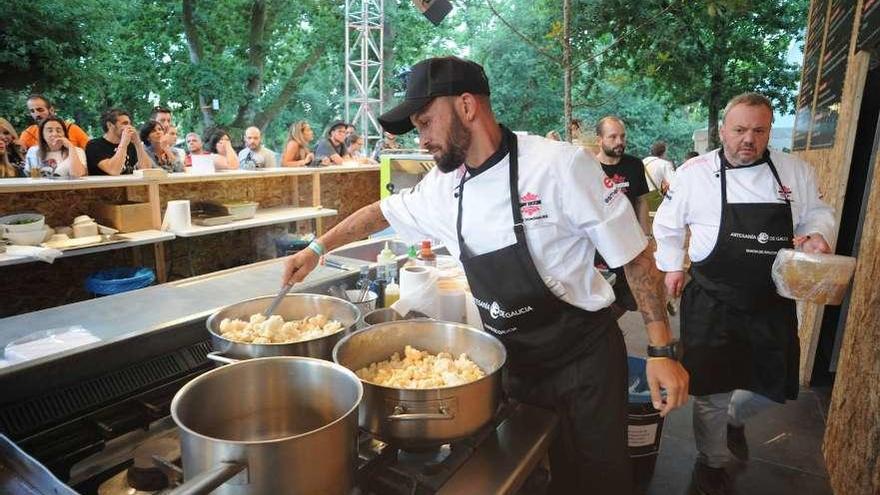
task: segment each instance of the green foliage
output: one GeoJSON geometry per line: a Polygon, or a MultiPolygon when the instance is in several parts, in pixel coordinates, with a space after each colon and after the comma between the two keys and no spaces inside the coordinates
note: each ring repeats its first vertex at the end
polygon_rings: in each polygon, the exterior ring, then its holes
{"type": "MultiPolygon", "coordinates": [[[[305,118],[318,133],[332,120],[344,117],[344,0],[265,0],[266,22],[261,44],[252,47],[249,37],[254,0],[133,0],[119,3],[106,0],[40,0],[3,19],[0,29],[0,110],[19,130],[29,124],[24,98],[31,91],[46,92],[64,118],[73,118],[94,135],[100,135],[99,115],[114,105],[132,111],[135,122],[144,122],[154,104],[172,107],[180,133],[205,130],[198,96],[218,100],[221,108],[210,116],[219,125],[228,126],[235,139],[249,123],[264,118],[266,144],[281,151],[289,124],[305,118]],[[202,48],[200,64],[193,64],[183,19],[183,4],[193,1],[194,32],[202,48]],[[263,49],[266,57],[255,66],[248,61],[253,48],[263,49]],[[247,83],[257,78],[260,82],[250,91],[247,83]]],[[[791,104],[798,71],[783,61],[788,44],[804,26],[806,0],[703,0],[695,2],[660,0],[572,0],[571,34],[574,114],[590,126],[599,117],[613,112],[627,120],[631,152],[644,156],[653,139],[666,138],[674,157],[689,149],[690,135],[713,104],[712,60],[724,63],[720,99],[749,88],[769,93],[783,109],[791,104]]],[[[403,74],[413,63],[430,56],[451,54],[469,57],[483,64],[492,83],[492,103],[501,121],[515,129],[543,134],[552,129],[564,131],[561,0],[461,0],[440,27],[434,27],[406,0],[385,0],[385,109],[403,97],[403,74]]]]}

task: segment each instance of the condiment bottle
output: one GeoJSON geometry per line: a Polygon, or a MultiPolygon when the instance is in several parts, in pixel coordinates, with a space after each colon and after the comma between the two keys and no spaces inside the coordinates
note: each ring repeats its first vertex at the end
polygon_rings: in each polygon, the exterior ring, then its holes
{"type": "Polygon", "coordinates": [[[400,289],[398,283],[391,282],[386,285],[385,290],[384,306],[389,307],[400,299],[400,289]]]}
{"type": "Polygon", "coordinates": [[[427,266],[436,266],[436,256],[433,252],[431,248],[431,240],[424,240],[421,244],[421,249],[418,258],[420,264],[427,266]]]}
{"type": "Polygon", "coordinates": [[[397,270],[396,257],[393,251],[389,247],[388,241],[386,242],[383,248],[377,257],[377,280],[385,280],[389,282],[394,281],[397,276],[397,270]]]}
{"type": "Polygon", "coordinates": [[[418,264],[418,260],[417,259],[418,253],[417,249],[415,245],[411,245],[408,250],[407,255],[407,260],[403,266],[405,267],[410,266],[414,266],[418,264]]]}

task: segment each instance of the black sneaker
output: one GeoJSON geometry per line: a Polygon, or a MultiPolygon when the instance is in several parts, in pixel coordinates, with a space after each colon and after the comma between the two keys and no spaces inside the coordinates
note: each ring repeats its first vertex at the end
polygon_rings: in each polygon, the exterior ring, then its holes
{"type": "Polygon", "coordinates": [[[749,460],[749,451],[747,442],[744,431],[744,425],[740,427],[736,427],[728,423],[727,426],[727,446],[730,452],[740,461],[745,462],[749,460]]]}
{"type": "Polygon", "coordinates": [[[695,495],[728,495],[731,493],[730,486],[730,479],[724,468],[714,468],[697,461],[695,464],[690,487],[690,494],[695,495]]]}

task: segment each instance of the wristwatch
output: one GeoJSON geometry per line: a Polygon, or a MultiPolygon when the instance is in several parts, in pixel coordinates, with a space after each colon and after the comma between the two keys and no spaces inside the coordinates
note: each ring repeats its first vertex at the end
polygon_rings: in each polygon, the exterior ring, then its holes
{"type": "Polygon", "coordinates": [[[648,357],[656,357],[669,358],[675,360],[679,360],[680,356],[680,348],[678,340],[674,339],[664,346],[656,346],[648,345],[647,352],[648,357]]]}

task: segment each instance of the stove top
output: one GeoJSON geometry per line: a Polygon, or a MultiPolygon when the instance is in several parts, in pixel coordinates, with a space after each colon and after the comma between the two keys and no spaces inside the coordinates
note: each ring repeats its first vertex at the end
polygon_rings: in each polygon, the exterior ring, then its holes
{"type": "MultiPolygon", "coordinates": [[[[546,455],[556,423],[554,414],[529,405],[511,403],[504,406],[489,424],[473,436],[423,452],[409,452],[381,442],[362,430],[359,436],[359,458],[354,495],[403,495],[480,493],[485,494],[513,494],[523,485],[546,455]]],[[[161,494],[180,484],[183,477],[180,467],[180,447],[177,429],[168,417],[151,427],[151,434],[120,440],[119,445],[109,445],[101,454],[85,460],[73,471],[80,477],[91,475],[89,479],[73,487],[83,494],[114,495],[120,494],[133,495],[161,494]]]]}

